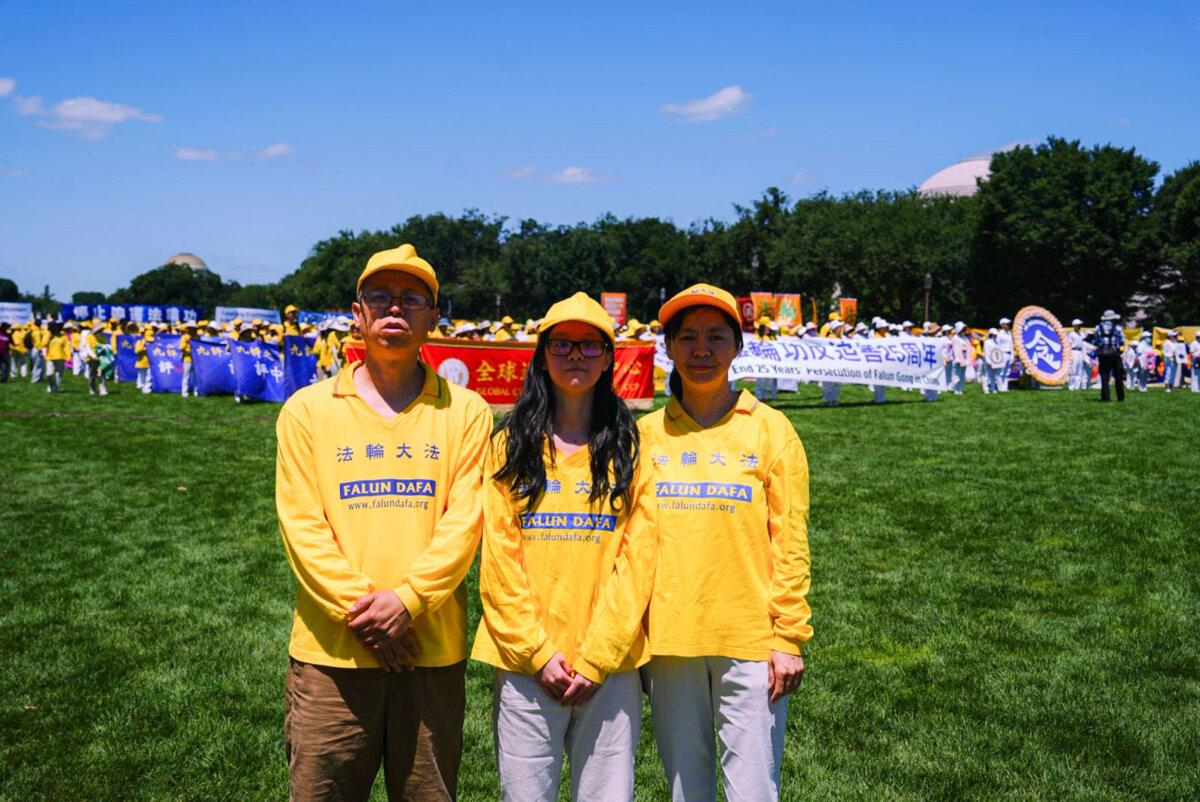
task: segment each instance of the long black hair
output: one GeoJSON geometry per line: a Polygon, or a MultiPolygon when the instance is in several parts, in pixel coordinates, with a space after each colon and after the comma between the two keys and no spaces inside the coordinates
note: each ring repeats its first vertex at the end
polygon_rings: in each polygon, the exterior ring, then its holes
{"type": "MultiPolygon", "coordinates": [[[[545,331],[540,337],[525,377],[523,389],[512,411],[501,420],[492,435],[506,432],[505,462],[492,478],[509,485],[514,499],[524,501],[526,510],[533,509],[545,491],[547,480],[543,454],[544,444],[549,440],[552,464],[555,457],[552,435],[555,400],[553,383],[545,366],[545,353],[548,339],[545,331]]],[[[630,507],[634,467],[638,462],[640,446],[637,426],[626,404],[616,393],[613,386],[614,359],[593,388],[593,411],[588,441],[592,479],[589,504],[606,498],[613,511],[630,507]]],[[[605,339],[605,347],[611,352],[611,344],[605,339]]]]}
{"type": "MultiPolygon", "coordinates": [[[[665,340],[669,342],[677,336],[689,314],[701,306],[693,306],[674,315],[665,325],[663,330],[665,340]]],[[[742,350],[744,343],[743,333],[737,321],[725,311],[711,306],[720,313],[732,331],[738,354],[742,350]]],[[[673,367],[668,379],[668,386],[673,397],[682,400],[683,396],[683,388],[682,381],[677,368],[673,367]]]]}

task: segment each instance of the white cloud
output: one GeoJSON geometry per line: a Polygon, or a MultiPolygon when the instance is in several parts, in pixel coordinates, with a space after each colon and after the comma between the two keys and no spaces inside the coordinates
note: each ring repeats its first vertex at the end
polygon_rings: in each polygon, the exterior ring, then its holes
{"type": "Polygon", "coordinates": [[[32,115],[39,116],[44,116],[48,113],[43,104],[42,98],[38,96],[22,97],[24,96],[14,95],[13,99],[18,114],[26,116],[32,115]]]}
{"type": "Polygon", "coordinates": [[[726,116],[742,111],[748,103],[752,96],[739,86],[735,85],[723,88],[708,97],[682,102],[663,105],[660,109],[663,113],[678,116],[685,122],[689,123],[714,121],[726,116]]]}
{"type": "MultiPolygon", "coordinates": [[[[153,123],[162,122],[162,117],[156,114],[148,113],[134,107],[100,100],[88,97],[76,97],[59,102],[50,111],[51,120],[39,122],[43,127],[75,131],[83,138],[97,140],[103,138],[112,126],[132,120],[153,123]]],[[[41,110],[40,99],[34,109],[41,110]]],[[[28,113],[38,113],[34,110],[28,113]]]]}
{"type": "Polygon", "coordinates": [[[210,149],[189,148],[185,147],[176,150],[174,155],[176,159],[187,161],[214,161],[219,159],[220,155],[216,150],[210,149]]]}
{"type": "Polygon", "coordinates": [[[554,183],[571,184],[602,182],[612,180],[613,176],[607,173],[602,173],[586,167],[570,166],[547,176],[547,180],[554,183]]]}
{"type": "Polygon", "coordinates": [[[524,179],[534,177],[536,169],[534,165],[528,165],[523,167],[506,170],[504,174],[506,178],[513,179],[524,179]]]}
{"type": "Polygon", "coordinates": [[[802,170],[797,170],[791,178],[791,182],[795,184],[805,184],[809,183],[814,179],[802,170]]]}
{"type": "Polygon", "coordinates": [[[16,82],[14,79],[5,77],[0,77],[0,97],[4,97],[10,94],[15,90],[16,82]]]}
{"type": "Polygon", "coordinates": [[[256,157],[260,159],[267,159],[281,157],[291,154],[294,150],[293,146],[287,143],[280,142],[271,145],[257,153],[256,157]]]}

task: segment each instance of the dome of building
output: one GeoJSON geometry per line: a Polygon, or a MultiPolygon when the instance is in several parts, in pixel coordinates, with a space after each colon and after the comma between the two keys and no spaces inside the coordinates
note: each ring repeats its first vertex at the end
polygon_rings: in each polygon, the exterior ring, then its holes
{"type": "Polygon", "coordinates": [[[940,195],[967,196],[975,194],[978,189],[976,179],[986,180],[990,173],[990,154],[964,159],[936,173],[918,187],[918,192],[923,195],[940,195]]]}
{"type": "Polygon", "coordinates": [[[209,269],[204,261],[199,257],[191,253],[185,252],[180,252],[166,260],[165,264],[177,264],[189,267],[198,271],[208,271],[209,269]]]}

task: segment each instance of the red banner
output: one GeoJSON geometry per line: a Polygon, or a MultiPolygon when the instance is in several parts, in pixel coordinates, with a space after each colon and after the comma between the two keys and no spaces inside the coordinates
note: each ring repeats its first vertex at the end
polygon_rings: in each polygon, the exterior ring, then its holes
{"type": "Polygon", "coordinates": [[[623,292],[601,292],[601,305],[618,326],[626,322],[627,306],[627,294],[623,292]]]}
{"type": "MultiPolygon", "coordinates": [[[[505,407],[514,404],[523,386],[525,374],[535,349],[535,343],[500,343],[452,340],[429,340],[421,348],[421,358],[443,377],[477,392],[491,405],[505,407]]],[[[619,342],[616,347],[614,365],[614,383],[617,393],[634,408],[649,409],[652,404],[654,391],[653,376],[654,343],[619,342]]]]}

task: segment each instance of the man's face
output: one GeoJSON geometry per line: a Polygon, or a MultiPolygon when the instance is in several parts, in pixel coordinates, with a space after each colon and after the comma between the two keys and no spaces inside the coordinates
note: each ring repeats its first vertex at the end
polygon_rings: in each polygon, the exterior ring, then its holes
{"type": "Polygon", "coordinates": [[[432,301],[432,294],[424,282],[407,273],[387,269],[372,276],[364,283],[352,308],[357,326],[367,344],[388,348],[419,348],[435,325],[439,315],[432,301]]]}

